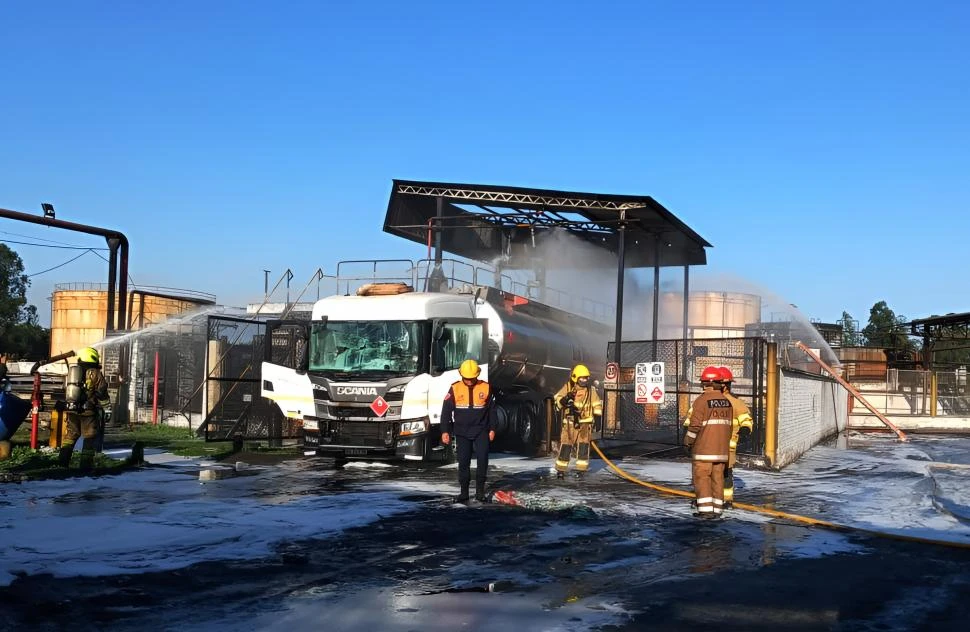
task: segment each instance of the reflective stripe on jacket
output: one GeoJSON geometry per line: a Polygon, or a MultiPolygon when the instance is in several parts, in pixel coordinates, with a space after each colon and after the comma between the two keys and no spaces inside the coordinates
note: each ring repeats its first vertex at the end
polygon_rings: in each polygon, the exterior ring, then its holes
{"type": "Polygon", "coordinates": [[[597,392],[593,388],[576,386],[571,389],[571,383],[567,383],[553,396],[554,404],[557,410],[563,413],[562,417],[564,422],[568,419],[570,423],[575,415],[573,410],[564,410],[559,401],[568,394],[572,395],[576,407],[579,411],[578,417],[578,423],[594,423],[594,417],[602,415],[602,402],[597,392]]]}
{"type": "Polygon", "coordinates": [[[701,395],[694,401],[684,444],[692,448],[692,457],[694,461],[728,462],[733,422],[733,406],[720,390],[707,387],[701,395]]]}
{"type": "Polygon", "coordinates": [[[442,433],[457,434],[470,438],[476,438],[481,431],[492,429],[491,413],[494,399],[488,382],[479,380],[472,386],[467,386],[461,380],[452,384],[442,404],[441,421],[441,429],[442,433]]]}

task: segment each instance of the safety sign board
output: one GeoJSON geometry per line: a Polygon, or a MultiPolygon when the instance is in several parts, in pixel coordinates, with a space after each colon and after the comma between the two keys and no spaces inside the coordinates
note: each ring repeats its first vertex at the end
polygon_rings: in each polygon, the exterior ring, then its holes
{"type": "Polygon", "coordinates": [[[611,362],[606,365],[605,376],[605,384],[611,385],[615,385],[618,380],[619,369],[618,364],[614,362],[611,362]]]}
{"type": "Polygon", "coordinates": [[[384,398],[379,395],[370,405],[371,410],[379,417],[383,417],[386,413],[390,407],[384,398]]]}
{"type": "Polygon", "coordinates": [[[665,368],[663,362],[644,362],[636,364],[635,377],[635,403],[640,404],[658,404],[663,403],[665,396],[665,368]]]}

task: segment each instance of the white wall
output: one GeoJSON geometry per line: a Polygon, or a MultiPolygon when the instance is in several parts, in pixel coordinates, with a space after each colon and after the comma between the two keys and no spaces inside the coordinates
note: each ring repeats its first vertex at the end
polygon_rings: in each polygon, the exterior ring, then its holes
{"type": "Polygon", "coordinates": [[[829,436],[846,429],[848,393],[845,388],[832,379],[781,370],[778,427],[777,462],[773,465],[779,469],[793,462],[810,449],[829,436]]]}

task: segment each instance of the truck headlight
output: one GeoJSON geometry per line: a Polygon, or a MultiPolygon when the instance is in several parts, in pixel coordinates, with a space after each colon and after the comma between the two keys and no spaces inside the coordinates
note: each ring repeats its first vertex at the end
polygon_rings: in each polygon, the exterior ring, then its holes
{"type": "Polygon", "coordinates": [[[399,436],[408,436],[422,433],[427,431],[428,427],[428,419],[422,419],[420,420],[410,421],[401,423],[399,436]]]}

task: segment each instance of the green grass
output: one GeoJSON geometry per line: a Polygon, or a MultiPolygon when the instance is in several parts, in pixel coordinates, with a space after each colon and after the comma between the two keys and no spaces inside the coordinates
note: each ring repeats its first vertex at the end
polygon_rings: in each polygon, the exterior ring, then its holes
{"type": "Polygon", "coordinates": [[[128,461],[113,459],[102,454],[95,455],[93,469],[86,471],[81,470],[81,452],[76,452],[72,455],[70,466],[66,468],[60,466],[58,452],[46,449],[35,451],[26,446],[15,446],[12,451],[10,458],[0,462],[0,474],[14,474],[32,479],[64,478],[80,474],[107,474],[120,472],[132,466],[128,461]]]}
{"type": "Polygon", "coordinates": [[[191,457],[205,457],[219,460],[233,453],[233,442],[207,442],[197,437],[195,431],[185,428],[164,425],[138,424],[129,427],[128,431],[110,434],[110,444],[128,446],[137,441],[148,447],[159,448],[180,456],[191,457]]]}

